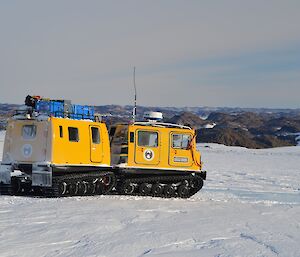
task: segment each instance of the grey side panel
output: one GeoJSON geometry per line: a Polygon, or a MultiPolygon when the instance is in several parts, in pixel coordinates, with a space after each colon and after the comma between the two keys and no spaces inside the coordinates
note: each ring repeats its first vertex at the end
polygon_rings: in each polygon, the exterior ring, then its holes
{"type": "Polygon", "coordinates": [[[32,168],[32,186],[38,186],[47,187],[51,187],[52,185],[52,168],[47,166],[43,166],[33,165],[32,168]]]}
{"type": "Polygon", "coordinates": [[[7,184],[11,184],[11,178],[12,166],[10,165],[1,164],[0,167],[0,183],[7,184]]]}

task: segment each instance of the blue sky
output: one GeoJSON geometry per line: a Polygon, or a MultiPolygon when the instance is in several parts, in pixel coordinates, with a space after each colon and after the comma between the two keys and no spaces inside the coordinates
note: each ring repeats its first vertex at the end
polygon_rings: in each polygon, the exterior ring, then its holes
{"type": "Polygon", "coordinates": [[[38,94],[46,97],[70,99],[75,103],[102,105],[107,104],[131,104],[133,97],[132,77],[133,65],[137,68],[138,104],[156,106],[223,106],[300,108],[300,102],[300,1],[256,1],[239,1],[235,0],[219,1],[179,1],[175,0],[153,1],[93,1],[62,0],[42,1],[35,0],[19,1],[0,1],[0,102],[21,103],[27,94],[38,94]]]}

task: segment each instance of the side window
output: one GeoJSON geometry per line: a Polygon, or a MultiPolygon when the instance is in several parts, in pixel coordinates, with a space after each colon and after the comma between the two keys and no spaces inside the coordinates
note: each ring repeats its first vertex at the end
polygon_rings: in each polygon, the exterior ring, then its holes
{"type": "Polygon", "coordinates": [[[22,135],[23,139],[34,139],[36,137],[37,127],[34,125],[24,125],[22,129],[22,135]]]}
{"type": "Polygon", "coordinates": [[[114,134],[112,138],[112,143],[118,145],[124,144],[128,144],[128,126],[119,126],[121,127],[116,127],[114,134]]]}
{"type": "Polygon", "coordinates": [[[60,138],[64,137],[63,136],[63,128],[64,127],[60,126],[59,127],[60,138]]]}
{"type": "Polygon", "coordinates": [[[72,127],[68,127],[69,139],[69,141],[76,142],[80,141],[79,140],[78,128],[72,127]]]}
{"type": "Polygon", "coordinates": [[[111,142],[113,138],[116,131],[116,127],[115,126],[111,126],[113,127],[110,127],[109,134],[110,142],[111,142]]]}
{"type": "Polygon", "coordinates": [[[191,138],[191,136],[189,135],[182,135],[182,143],[181,148],[183,149],[187,149],[189,145],[191,138]]]}
{"type": "Polygon", "coordinates": [[[134,132],[130,132],[130,143],[134,143],[134,132]]]}
{"type": "Polygon", "coordinates": [[[99,144],[100,142],[100,137],[99,128],[95,127],[91,127],[92,137],[92,142],[95,144],[99,144]]]}
{"type": "Polygon", "coordinates": [[[187,149],[190,141],[191,140],[191,136],[186,134],[173,134],[172,137],[172,147],[174,148],[183,149],[187,149]]]}
{"type": "Polygon", "coordinates": [[[153,147],[157,147],[158,145],[158,134],[157,132],[145,131],[138,131],[138,146],[144,146],[153,147]]]}
{"type": "Polygon", "coordinates": [[[181,137],[182,139],[181,135],[173,134],[173,142],[172,147],[175,148],[181,148],[181,137]]]}

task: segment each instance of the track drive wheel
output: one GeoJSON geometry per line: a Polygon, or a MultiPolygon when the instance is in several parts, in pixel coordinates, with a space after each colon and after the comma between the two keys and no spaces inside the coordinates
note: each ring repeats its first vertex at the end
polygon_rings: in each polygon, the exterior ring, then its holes
{"type": "Polygon", "coordinates": [[[89,195],[93,194],[94,190],[94,184],[92,182],[88,181],[84,181],[85,187],[85,195],[89,195]]]}
{"type": "Polygon", "coordinates": [[[72,196],[76,195],[78,191],[78,186],[76,185],[79,185],[75,182],[71,182],[69,186],[69,194],[72,196]]]}
{"type": "Polygon", "coordinates": [[[64,181],[60,181],[58,185],[58,192],[59,196],[63,196],[67,194],[67,183],[64,181]]]}
{"type": "Polygon", "coordinates": [[[175,194],[176,188],[172,185],[166,185],[164,188],[164,196],[168,198],[170,198],[174,196],[175,194]]]}
{"type": "Polygon", "coordinates": [[[22,190],[21,187],[21,183],[19,179],[13,178],[12,179],[11,183],[12,185],[12,190],[13,194],[21,194],[22,190]]]}
{"type": "Polygon", "coordinates": [[[182,198],[188,198],[189,196],[190,191],[189,187],[188,187],[185,185],[181,185],[179,186],[177,192],[178,190],[178,196],[182,198]]]}
{"type": "Polygon", "coordinates": [[[142,183],[139,187],[139,193],[142,195],[149,195],[151,193],[151,189],[152,185],[148,183],[142,183]]]}
{"type": "Polygon", "coordinates": [[[163,185],[162,185],[158,183],[157,183],[153,185],[152,188],[152,192],[154,196],[161,196],[163,193],[164,188],[163,185]]]}
{"type": "Polygon", "coordinates": [[[102,182],[98,180],[99,181],[94,182],[94,186],[95,190],[94,191],[96,195],[100,195],[103,194],[104,190],[104,186],[102,182]]]}
{"type": "Polygon", "coordinates": [[[102,178],[102,182],[105,186],[109,186],[111,183],[111,177],[108,175],[107,175],[102,178]]]}
{"type": "Polygon", "coordinates": [[[133,193],[135,189],[135,185],[132,183],[128,182],[124,182],[121,186],[120,190],[122,194],[124,194],[129,195],[133,193]]]}
{"type": "Polygon", "coordinates": [[[102,188],[102,194],[106,194],[110,192],[110,191],[113,187],[115,182],[114,183],[114,178],[113,176],[108,174],[101,178],[102,188]]]}
{"type": "Polygon", "coordinates": [[[76,184],[77,184],[77,188],[78,188],[76,196],[77,195],[82,196],[84,195],[86,190],[85,188],[86,188],[84,183],[82,182],[84,181],[77,181],[76,184]]]}
{"type": "Polygon", "coordinates": [[[201,189],[203,186],[203,180],[201,178],[197,177],[191,181],[191,187],[197,189],[197,191],[201,189]]]}

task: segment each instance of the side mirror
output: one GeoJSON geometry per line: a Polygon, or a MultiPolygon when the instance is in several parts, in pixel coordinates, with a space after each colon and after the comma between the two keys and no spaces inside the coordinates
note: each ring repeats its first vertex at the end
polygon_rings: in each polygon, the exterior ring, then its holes
{"type": "Polygon", "coordinates": [[[190,150],[192,147],[192,142],[193,141],[189,140],[187,145],[186,150],[190,150]]]}

